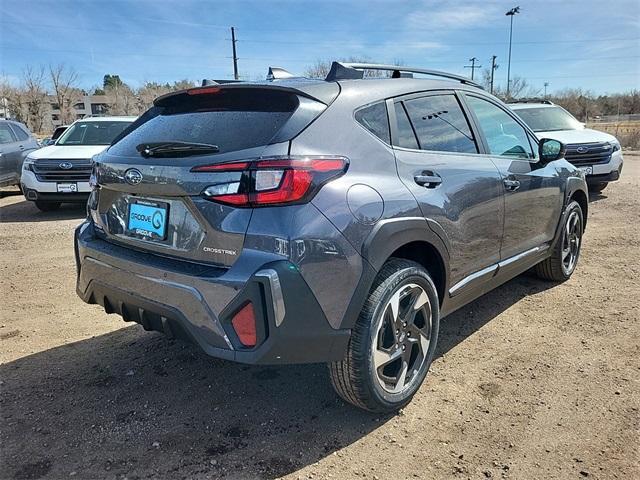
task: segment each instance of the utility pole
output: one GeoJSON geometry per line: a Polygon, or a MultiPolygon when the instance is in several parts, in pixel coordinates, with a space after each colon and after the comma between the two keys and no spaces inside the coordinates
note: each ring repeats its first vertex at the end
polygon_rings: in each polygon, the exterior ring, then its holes
{"type": "Polygon", "coordinates": [[[231,33],[232,47],[233,59],[234,79],[237,80],[239,79],[238,70],[237,59],[238,61],[236,50],[236,43],[237,41],[235,37],[235,28],[231,26],[231,33]]]}
{"type": "Polygon", "coordinates": [[[546,100],[547,96],[547,87],[549,86],[549,82],[544,82],[544,97],[546,100]]]}
{"type": "Polygon", "coordinates": [[[491,67],[490,88],[490,93],[493,94],[494,88],[494,73],[498,66],[496,63],[497,56],[493,55],[491,59],[492,64],[491,67]]]}
{"type": "Polygon", "coordinates": [[[475,79],[474,78],[474,74],[475,70],[476,69],[483,67],[480,65],[476,66],[476,64],[475,64],[478,59],[475,57],[472,58],[468,60],[472,63],[470,64],[472,65],[464,66],[464,68],[471,68],[471,80],[475,79]]]}
{"type": "Polygon", "coordinates": [[[509,45],[508,62],[507,85],[506,97],[509,99],[510,93],[510,69],[511,59],[512,43],[513,21],[513,17],[520,12],[520,8],[521,7],[517,6],[505,13],[505,15],[510,17],[510,26],[509,45]]]}

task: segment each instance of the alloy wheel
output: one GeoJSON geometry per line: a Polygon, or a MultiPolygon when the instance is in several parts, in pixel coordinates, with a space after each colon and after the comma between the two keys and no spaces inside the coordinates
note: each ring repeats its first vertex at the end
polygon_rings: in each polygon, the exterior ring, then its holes
{"type": "Polygon", "coordinates": [[[570,275],[575,268],[579,254],[582,234],[582,228],[580,216],[577,211],[573,211],[569,216],[565,225],[561,255],[562,259],[562,267],[565,275],[570,275]]]}
{"type": "Polygon", "coordinates": [[[414,382],[420,377],[421,370],[426,367],[426,361],[431,341],[432,323],[432,310],[428,295],[422,287],[414,283],[410,283],[401,286],[397,289],[382,310],[381,317],[377,323],[377,329],[372,341],[373,364],[376,378],[380,386],[388,393],[398,394],[412,387],[414,382]]]}

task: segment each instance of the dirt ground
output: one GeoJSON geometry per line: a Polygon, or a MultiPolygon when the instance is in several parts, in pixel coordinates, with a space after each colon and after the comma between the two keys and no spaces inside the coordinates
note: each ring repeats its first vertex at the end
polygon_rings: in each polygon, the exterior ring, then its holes
{"type": "Polygon", "coordinates": [[[66,208],[54,214],[43,214],[17,194],[0,199],[0,477],[17,479],[60,478],[196,478],[432,479],[447,478],[579,479],[640,478],[640,155],[627,154],[622,180],[591,199],[589,220],[578,270],[570,281],[557,286],[523,275],[447,318],[442,324],[437,357],[425,384],[410,405],[397,415],[381,416],[358,411],[335,397],[323,366],[251,367],[208,358],[191,346],[142,330],[79,300],[75,293],[72,232],[83,216],[83,209],[66,208]]]}

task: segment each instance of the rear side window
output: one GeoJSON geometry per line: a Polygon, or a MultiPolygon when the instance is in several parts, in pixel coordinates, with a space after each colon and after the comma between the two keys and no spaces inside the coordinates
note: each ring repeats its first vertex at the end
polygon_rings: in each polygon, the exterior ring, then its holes
{"type": "Polygon", "coordinates": [[[463,153],[478,153],[478,149],[469,125],[456,97],[452,94],[430,96],[409,100],[404,102],[410,119],[417,135],[421,150],[463,153]]]}
{"type": "Polygon", "coordinates": [[[0,123],[0,144],[4,144],[11,143],[15,141],[14,135],[11,130],[7,123],[0,123]]]}
{"type": "Polygon", "coordinates": [[[27,140],[29,138],[29,134],[26,132],[24,130],[20,125],[16,124],[12,124],[11,127],[19,141],[27,140]]]}
{"type": "Polygon", "coordinates": [[[204,143],[218,146],[220,153],[236,151],[266,145],[284,125],[296,109],[299,103],[296,94],[270,89],[214,89],[212,93],[192,94],[185,92],[157,102],[154,114],[147,120],[114,144],[109,151],[115,155],[138,155],[137,146],[145,143],[172,142],[204,143]]]}
{"type": "Polygon", "coordinates": [[[412,127],[404,107],[401,102],[395,103],[395,111],[397,123],[397,137],[395,144],[400,147],[414,149],[418,149],[419,147],[412,127]]]}
{"type": "Polygon", "coordinates": [[[380,102],[369,106],[356,111],[355,115],[355,119],[363,126],[377,137],[384,141],[385,143],[390,144],[390,133],[386,105],[384,102],[380,102]]]}

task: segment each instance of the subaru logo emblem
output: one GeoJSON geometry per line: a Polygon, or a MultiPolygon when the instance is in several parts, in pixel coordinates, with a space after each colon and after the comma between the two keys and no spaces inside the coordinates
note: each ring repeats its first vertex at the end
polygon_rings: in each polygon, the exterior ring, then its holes
{"type": "Polygon", "coordinates": [[[60,168],[66,170],[68,170],[72,168],[73,166],[73,164],[69,162],[61,162],[59,165],[60,168]]]}
{"type": "Polygon", "coordinates": [[[137,169],[133,168],[126,170],[124,177],[125,181],[131,185],[136,185],[140,184],[143,178],[142,173],[137,169]]]}
{"type": "Polygon", "coordinates": [[[584,146],[579,146],[576,150],[577,152],[581,154],[586,153],[589,151],[589,148],[584,146]]]}

